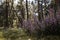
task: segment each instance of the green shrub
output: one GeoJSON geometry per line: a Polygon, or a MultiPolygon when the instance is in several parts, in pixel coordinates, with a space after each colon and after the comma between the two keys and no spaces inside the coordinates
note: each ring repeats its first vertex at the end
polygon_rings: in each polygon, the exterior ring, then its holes
{"type": "Polygon", "coordinates": [[[6,39],[8,40],[9,39],[14,40],[18,39],[18,38],[26,35],[25,31],[24,30],[20,28],[21,29],[10,29],[4,30],[3,34],[6,39]]]}

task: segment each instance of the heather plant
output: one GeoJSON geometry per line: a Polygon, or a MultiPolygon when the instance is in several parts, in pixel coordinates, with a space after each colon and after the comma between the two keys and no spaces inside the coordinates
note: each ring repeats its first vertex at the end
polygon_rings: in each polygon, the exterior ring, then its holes
{"type": "Polygon", "coordinates": [[[28,20],[21,19],[24,20],[20,23],[22,23],[22,26],[21,27],[25,29],[26,29],[26,33],[30,35],[31,37],[31,35],[36,36],[41,36],[42,34],[46,34],[47,35],[60,33],[59,30],[60,32],[60,15],[57,14],[60,14],[60,12],[56,12],[56,16],[55,17],[54,13],[55,15],[54,10],[53,8],[48,8],[50,9],[46,11],[48,11],[49,18],[47,15],[46,18],[43,19],[42,16],[40,20],[39,21],[37,16],[33,14],[33,20],[32,20],[28,18],[28,20]]]}
{"type": "Polygon", "coordinates": [[[49,12],[49,17],[47,16],[43,21],[43,18],[39,21],[37,17],[35,16],[37,15],[33,15],[33,21],[30,19],[23,21],[23,26],[24,24],[23,28],[27,29],[29,32],[30,33],[32,34],[33,32],[36,36],[37,35],[40,33],[41,36],[42,32],[44,34],[55,34],[60,33],[59,30],[60,32],[59,28],[60,30],[60,15],[57,15],[60,13],[57,13],[56,18],[54,17],[54,13],[53,9],[50,9],[49,12]]]}
{"type": "Polygon", "coordinates": [[[50,34],[54,32],[56,28],[56,19],[52,18],[47,19],[49,18],[47,18],[45,21],[46,24],[48,24],[45,29],[47,30],[45,30],[46,32],[44,33],[49,32],[46,34],[50,34]],[[47,20],[48,20],[48,21],[47,22],[47,20]]]}
{"type": "Polygon", "coordinates": [[[35,15],[33,18],[33,20],[30,19],[23,21],[23,28],[27,30],[28,31],[26,31],[28,35],[33,36],[38,38],[36,39],[39,39],[45,28],[44,21],[40,22],[35,15]]]}
{"type": "Polygon", "coordinates": [[[46,31],[45,33],[47,34],[51,34],[55,35],[53,34],[58,35],[59,32],[60,34],[59,30],[60,32],[60,23],[59,25],[60,21],[60,15],[58,14],[60,14],[57,10],[56,15],[56,17],[54,17],[54,12],[49,11],[50,15],[48,18],[47,16],[45,20],[46,26],[45,30],[46,28],[45,32],[46,31]]]}

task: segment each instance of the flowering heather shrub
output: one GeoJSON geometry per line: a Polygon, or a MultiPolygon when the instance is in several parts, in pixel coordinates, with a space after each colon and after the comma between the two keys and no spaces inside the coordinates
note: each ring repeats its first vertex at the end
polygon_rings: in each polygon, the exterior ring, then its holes
{"type": "Polygon", "coordinates": [[[22,28],[26,28],[24,29],[28,30],[28,32],[32,34],[33,32],[36,36],[36,34],[42,34],[40,33],[44,32],[44,34],[55,34],[60,33],[60,14],[59,16],[60,12],[57,12],[56,18],[54,17],[54,13],[53,9],[49,9],[51,10],[47,10],[49,11],[49,16],[50,14],[49,18],[47,15],[46,17],[43,21],[43,17],[40,22],[37,17],[35,16],[37,15],[33,15],[33,20],[29,19],[27,20],[23,20],[23,24],[22,22],[23,25],[22,28]]]}
{"type": "Polygon", "coordinates": [[[57,19],[53,17],[46,17],[45,20],[40,21],[34,16],[33,18],[34,20],[29,19],[24,21],[23,22],[23,28],[24,28],[29,31],[29,33],[33,34],[33,32],[36,36],[37,35],[39,34],[40,36],[43,31],[45,35],[46,34],[55,34],[59,33],[60,29],[60,23],[59,25],[60,21],[60,18],[57,14],[57,19]],[[57,23],[58,20],[58,25],[57,23]]]}
{"type": "Polygon", "coordinates": [[[23,22],[23,29],[24,27],[27,31],[27,33],[35,36],[41,35],[41,34],[45,29],[45,25],[43,20],[42,22],[38,20],[36,16],[34,16],[32,21],[31,19],[25,20],[23,22]]]}
{"type": "Polygon", "coordinates": [[[24,21],[23,28],[24,28],[31,31],[32,33],[36,28],[37,27],[38,28],[37,24],[33,23],[32,20],[28,19],[27,21],[24,21]]]}
{"type": "Polygon", "coordinates": [[[56,13],[56,18],[54,17],[54,13],[50,11],[49,14],[50,12],[50,17],[46,17],[45,21],[46,25],[46,26],[45,30],[46,28],[45,33],[48,34],[56,34],[60,33],[60,12],[58,10],[56,13]],[[52,15],[53,15],[53,16],[52,17],[52,15]]]}
{"type": "Polygon", "coordinates": [[[58,12],[57,19],[57,20],[60,25],[60,14],[58,12]]]}
{"type": "Polygon", "coordinates": [[[47,18],[45,21],[46,25],[45,28],[46,26],[45,30],[46,32],[44,33],[49,34],[56,32],[57,24],[57,22],[55,18],[53,17],[51,18],[47,18]]]}
{"type": "Polygon", "coordinates": [[[56,19],[54,17],[50,18],[47,17],[45,20],[45,23],[48,25],[56,24],[56,19]]]}

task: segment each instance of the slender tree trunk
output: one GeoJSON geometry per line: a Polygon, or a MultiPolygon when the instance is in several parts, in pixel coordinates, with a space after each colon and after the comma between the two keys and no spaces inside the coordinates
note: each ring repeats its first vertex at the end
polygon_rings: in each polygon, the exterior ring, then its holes
{"type": "Polygon", "coordinates": [[[13,27],[13,21],[14,17],[13,6],[13,0],[12,0],[11,5],[11,17],[12,15],[11,20],[12,18],[11,23],[11,27],[13,27]]]}
{"type": "Polygon", "coordinates": [[[24,1],[21,1],[20,5],[21,3],[21,15],[24,20],[25,18],[25,13],[24,8],[22,2],[24,1]]]}
{"type": "Polygon", "coordinates": [[[8,23],[8,10],[9,2],[7,2],[7,0],[6,1],[6,11],[5,9],[6,13],[5,17],[6,15],[5,27],[6,28],[8,28],[9,24],[8,23]]]}
{"type": "MultiPolygon", "coordinates": [[[[40,4],[40,1],[38,0],[38,18],[40,22],[43,19],[43,8],[42,8],[42,4],[40,4]]],[[[41,2],[42,3],[42,2],[41,2]]]]}
{"type": "Polygon", "coordinates": [[[24,1],[21,0],[20,5],[21,3],[21,10],[20,8],[21,14],[20,22],[21,24],[21,28],[23,25],[23,20],[25,19],[24,8],[22,2],[24,1]]]}
{"type": "Polygon", "coordinates": [[[27,16],[27,20],[29,18],[28,11],[28,1],[26,0],[26,4],[27,16]]]}
{"type": "Polygon", "coordinates": [[[40,8],[39,5],[40,7],[39,0],[38,1],[38,18],[40,22],[41,16],[40,18],[40,13],[39,10],[40,12],[40,8]]]}
{"type": "Polygon", "coordinates": [[[54,16],[56,19],[56,17],[57,5],[55,0],[54,3],[54,8],[53,6],[54,10],[54,16]]]}

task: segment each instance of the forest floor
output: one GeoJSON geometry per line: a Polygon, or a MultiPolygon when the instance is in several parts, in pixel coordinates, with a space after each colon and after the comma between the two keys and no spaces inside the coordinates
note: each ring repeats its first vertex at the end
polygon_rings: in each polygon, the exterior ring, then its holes
{"type": "MultiPolygon", "coordinates": [[[[38,40],[60,40],[60,36],[53,35],[55,36],[51,35],[49,35],[47,36],[42,37],[38,40]]],[[[21,39],[22,40],[37,40],[37,39],[33,37],[31,38],[30,38],[27,36],[23,37],[24,38],[20,37],[21,39]]],[[[7,38],[4,38],[3,31],[0,30],[0,40],[5,40],[7,38]]]]}
{"type": "Polygon", "coordinates": [[[4,32],[0,31],[0,40],[5,40],[4,36],[3,38],[3,33],[4,32]]]}

